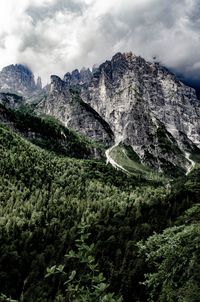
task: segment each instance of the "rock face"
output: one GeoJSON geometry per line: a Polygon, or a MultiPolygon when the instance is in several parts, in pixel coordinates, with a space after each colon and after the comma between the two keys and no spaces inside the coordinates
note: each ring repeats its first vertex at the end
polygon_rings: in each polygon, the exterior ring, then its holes
{"type": "Polygon", "coordinates": [[[61,80],[58,76],[52,75],[51,80],[50,92],[44,97],[37,107],[37,111],[53,116],[60,120],[66,127],[71,128],[99,142],[103,142],[109,145],[113,142],[113,134],[111,129],[107,122],[105,122],[97,112],[82,100],[77,91],[69,89],[68,83],[61,80]]]}
{"type": "Polygon", "coordinates": [[[21,96],[15,94],[9,93],[0,93],[0,104],[7,108],[14,109],[16,109],[22,105],[25,105],[25,99],[21,96]]]}
{"type": "MultiPolygon", "coordinates": [[[[2,124],[9,128],[13,131],[19,134],[34,144],[42,148],[47,150],[52,151],[57,154],[80,159],[101,159],[105,158],[105,150],[99,145],[95,144],[91,141],[87,139],[79,134],[77,135],[75,131],[71,131],[63,126],[60,122],[48,117],[45,118],[44,116],[40,117],[28,111],[12,110],[8,103],[0,103],[0,124],[2,124]]],[[[18,96],[12,95],[13,101],[16,96],[16,98],[16,102],[20,101],[17,98],[21,98],[18,96]]],[[[7,97],[11,97],[9,94],[7,97]]],[[[3,96],[6,97],[6,94],[3,96]]]]}
{"type": "Polygon", "coordinates": [[[116,145],[120,143],[131,146],[139,156],[142,162],[154,167],[160,171],[180,168],[187,171],[193,163],[188,154],[194,155],[199,152],[200,140],[200,105],[194,90],[177,80],[175,76],[165,68],[156,63],[147,62],[142,58],[129,53],[123,54],[117,53],[112,59],[95,68],[92,73],[89,69],[75,70],[71,73],[66,73],[63,80],[52,75],[51,91],[39,105],[39,110],[56,117],[66,125],[96,140],[105,142],[109,145],[116,145]],[[70,89],[76,87],[76,93],[70,89]],[[114,133],[114,143],[112,135],[114,133]]]}
{"type": "Polygon", "coordinates": [[[157,127],[155,121],[157,119],[165,125],[169,132],[173,133],[177,130],[185,133],[195,144],[200,144],[200,123],[199,125],[200,109],[199,102],[196,97],[195,92],[192,88],[188,87],[176,80],[175,76],[159,65],[147,62],[143,59],[130,54],[119,54],[114,55],[111,61],[106,62],[100,66],[98,71],[95,73],[88,89],[82,89],[82,96],[85,102],[89,103],[103,118],[109,122],[115,134],[116,140],[126,139],[133,144],[137,145],[149,140],[149,132],[153,126],[157,127]]]}
{"type": "Polygon", "coordinates": [[[81,95],[82,99],[97,111],[105,120],[110,126],[115,135],[115,143],[122,142],[133,147],[133,150],[137,152],[143,162],[147,162],[159,169],[163,167],[168,163],[186,168],[190,163],[185,158],[185,153],[189,148],[192,153],[196,146],[200,146],[200,104],[196,97],[195,90],[186,86],[176,79],[175,75],[171,74],[168,70],[156,63],[147,62],[140,57],[135,56],[131,53],[124,54],[118,53],[111,60],[104,63],[96,70],[88,87],[81,87],[81,95]]]}
{"type": "MultiPolygon", "coordinates": [[[[51,84],[36,95],[40,101],[36,108],[37,112],[54,116],[67,126],[99,142],[104,142],[110,147],[114,145],[123,144],[132,147],[133,151],[137,153],[140,158],[141,162],[153,167],[160,171],[180,168],[184,171],[188,171],[193,164],[193,160],[200,156],[200,103],[196,96],[195,90],[185,85],[166,69],[157,63],[147,62],[142,58],[129,53],[117,53],[111,60],[105,62],[91,71],[87,69],[75,70],[71,73],[66,73],[62,81],[58,76],[51,76],[51,84]]],[[[0,75],[0,86],[6,89],[6,85],[22,91],[24,95],[29,91],[34,91],[36,86],[39,92],[41,88],[41,81],[37,80],[37,85],[35,85],[32,73],[20,65],[12,65],[3,69],[0,75]],[[10,78],[14,73],[14,81],[10,78]]]]}
{"type": "Polygon", "coordinates": [[[41,90],[42,88],[42,82],[41,77],[38,77],[37,79],[36,86],[38,90],[41,90]]]}
{"type": "Polygon", "coordinates": [[[4,67],[0,73],[0,91],[3,92],[16,93],[23,96],[28,96],[41,90],[41,89],[39,81],[36,85],[33,74],[28,67],[27,67],[23,65],[17,64],[15,65],[10,65],[6,67],[4,67]]]}
{"type": "Polygon", "coordinates": [[[92,71],[91,73],[90,69],[83,68],[79,71],[80,70],[76,69],[70,73],[66,73],[63,80],[69,85],[67,86],[73,86],[82,85],[86,84],[86,85],[90,83],[92,78],[92,71]]]}

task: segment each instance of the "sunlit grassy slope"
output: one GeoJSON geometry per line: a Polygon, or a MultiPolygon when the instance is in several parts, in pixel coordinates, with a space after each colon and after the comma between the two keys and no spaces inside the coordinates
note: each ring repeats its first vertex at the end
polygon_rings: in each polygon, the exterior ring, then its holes
{"type": "Polygon", "coordinates": [[[133,150],[130,146],[126,146],[122,144],[120,144],[112,149],[110,153],[110,155],[115,162],[121,166],[131,174],[135,175],[136,176],[142,176],[149,179],[163,179],[162,175],[157,173],[152,169],[142,164],[138,156],[133,150]]]}

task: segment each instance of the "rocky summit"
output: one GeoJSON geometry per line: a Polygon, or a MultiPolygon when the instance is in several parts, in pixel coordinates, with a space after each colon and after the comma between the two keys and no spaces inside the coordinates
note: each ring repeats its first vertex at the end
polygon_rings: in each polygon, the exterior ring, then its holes
{"type": "Polygon", "coordinates": [[[40,91],[40,97],[35,107],[37,114],[47,114],[55,117],[63,123],[66,127],[71,128],[84,135],[98,142],[104,143],[107,147],[106,155],[107,161],[116,167],[125,170],[122,164],[113,159],[113,152],[120,149],[128,159],[131,155],[126,153],[127,146],[134,157],[136,154],[141,164],[152,167],[161,172],[181,171],[183,173],[189,172],[200,157],[200,103],[193,88],[187,86],[178,80],[176,76],[158,63],[150,62],[131,53],[116,53],[111,60],[105,62],[91,71],[85,68],[80,70],[76,69],[71,73],[67,72],[62,79],[55,75],[51,75],[51,83],[48,89],[41,91],[41,82],[39,78],[36,86],[32,73],[20,65],[12,65],[3,69],[0,75],[1,90],[9,86],[25,95],[31,91],[40,91]]]}
{"type": "MultiPolygon", "coordinates": [[[[66,73],[63,80],[52,76],[51,91],[38,105],[39,111],[56,117],[68,126],[96,140],[110,142],[110,147],[121,145],[130,146],[139,157],[142,163],[161,171],[180,168],[186,171],[190,170],[194,163],[192,158],[199,152],[200,140],[200,104],[194,89],[185,85],[178,80],[175,75],[159,64],[146,61],[142,58],[130,53],[117,53],[112,59],[102,64],[92,72],[86,69],[82,71],[75,70],[71,73],[66,73]],[[76,98],[72,91],[76,87],[76,98]],[[102,128],[102,120],[106,126],[102,128]],[[98,122],[95,120],[98,115],[98,122]]],[[[108,161],[110,161],[109,152],[107,152],[108,161]]]]}
{"type": "Polygon", "coordinates": [[[16,93],[23,96],[28,96],[41,90],[42,88],[41,78],[37,78],[37,83],[35,83],[34,76],[32,72],[29,68],[25,66],[20,64],[15,64],[17,65],[11,65],[4,67],[0,73],[0,91],[3,92],[16,93]]]}

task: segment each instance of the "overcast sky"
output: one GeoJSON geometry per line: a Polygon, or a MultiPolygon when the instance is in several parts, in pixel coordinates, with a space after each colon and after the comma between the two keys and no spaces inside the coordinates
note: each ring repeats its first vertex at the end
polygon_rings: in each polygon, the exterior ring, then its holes
{"type": "Polygon", "coordinates": [[[131,51],[150,60],[155,56],[163,64],[195,79],[200,78],[200,0],[72,0],[0,0],[0,68],[13,63],[20,63],[28,65],[36,75],[41,75],[44,82],[48,81],[50,74],[57,74],[61,76],[66,72],[83,66],[90,67],[94,64],[98,64],[111,57],[117,52],[131,51]]]}

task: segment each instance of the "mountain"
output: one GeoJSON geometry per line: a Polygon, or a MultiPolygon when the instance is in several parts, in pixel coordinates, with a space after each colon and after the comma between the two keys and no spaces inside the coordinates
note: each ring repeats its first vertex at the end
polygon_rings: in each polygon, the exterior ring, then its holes
{"type": "Polygon", "coordinates": [[[0,92],[0,104],[7,108],[14,109],[15,109],[25,104],[26,103],[24,97],[17,95],[19,94],[13,93],[8,93],[0,92]]]}
{"type": "Polygon", "coordinates": [[[130,53],[128,54],[117,54],[110,60],[90,71],[86,69],[65,75],[63,80],[54,75],[49,86],[42,89],[40,78],[37,82],[38,89],[34,93],[19,95],[17,90],[0,92],[0,302],[56,302],[60,301],[101,302],[122,302],[171,301],[198,302],[200,294],[200,198],[199,105],[193,90],[177,80],[175,76],[159,64],[150,63],[130,53]]]}
{"type": "MultiPolygon", "coordinates": [[[[142,176],[137,177],[119,171],[100,161],[75,159],[60,155],[47,149],[40,148],[11,129],[9,125],[1,122],[0,127],[0,268],[0,301],[5,302],[40,302],[71,301],[99,301],[128,302],[132,301],[147,302],[151,297],[151,301],[179,301],[193,302],[198,301],[200,291],[199,284],[200,196],[200,169],[197,165],[188,175],[169,183],[169,178],[159,181],[145,180],[142,176]]],[[[41,134],[47,128],[48,136],[53,137],[48,127],[44,127],[37,121],[41,134]]],[[[32,124],[33,119],[29,124],[24,120],[24,126],[32,124]]]]}
{"type": "MultiPolygon", "coordinates": [[[[106,158],[112,165],[129,173],[135,169],[135,161],[142,165],[173,176],[189,172],[200,159],[200,103],[196,95],[195,90],[179,81],[176,76],[158,63],[147,62],[142,58],[130,53],[116,53],[111,60],[105,62],[91,71],[85,68],[80,70],[76,69],[70,73],[65,74],[63,80],[55,75],[51,75],[51,83],[43,90],[40,77],[35,85],[33,73],[23,65],[13,65],[3,68],[0,77],[1,87],[12,87],[13,91],[22,94],[25,98],[22,102],[35,105],[35,113],[50,115],[62,122],[65,127],[73,129],[79,133],[97,142],[107,145],[106,158]]],[[[5,104],[5,98],[10,99],[11,107],[16,107],[21,103],[12,101],[12,95],[3,93],[0,98],[5,104]]]]}
{"type": "MultiPolygon", "coordinates": [[[[51,151],[58,155],[65,156],[82,159],[103,159],[105,156],[105,146],[98,144],[63,126],[60,122],[53,118],[48,116],[38,116],[33,113],[29,107],[25,106],[18,107],[18,109],[16,110],[11,109],[4,104],[0,104],[0,122],[8,127],[13,131],[25,138],[29,141],[45,150],[51,151]]],[[[12,99],[15,96],[12,94],[12,99]]],[[[20,98],[17,95],[16,98],[20,98]]]]}
{"type": "Polygon", "coordinates": [[[35,83],[34,76],[31,70],[26,66],[19,64],[15,64],[17,65],[11,65],[4,67],[0,73],[0,90],[1,92],[5,92],[16,93],[23,96],[28,96],[41,90],[42,89],[41,78],[37,78],[37,83],[35,83]]]}
{"type": "Polygon", "coordinates": [[[99,142],[103,142],[108,145],[112,144],[113,138],[113,133],[108,123],[88,104],[83,101],[76,90],[70,89],[67,83],[63,81],[57,76],[51,76],[51,83],[50,90],[39,103],[37,106],[37,112],[47,114],[55,117],[63,123],[66,127],[71,128],[99,142]]]}
{"type": "Polygon", "coordinates": [[[64,81],[70,86],[74,86],[86,84],[89,84],[92,78],[92,71],[91,73],[90,69],[83,68],[79,71],[80,70],[76,69],[70,73],[69,72],[64,75],[64,81]]]}
{"type": "MultiPolygon", "coordinates": [[[[65,75],[63,81],[57,77],[53,76],[50,91],[38,105],[38,111],[55,117],[70,127],[98,141],[106,141],[111,148],[106,154],[108,159],[113,165],[112,154],[115,148],[131,146],[132,152],[138,155],[141,163],[162,171],[173,173],[188,171],[193,167],[195,161],[200,154],[200,103],[195,94],[195,90],[185,85],[177,79],[175,75],[157,63],[148,62],[130,53],[117,53],[112,59],[102,64],[92,72],[88,70],[80,71],[76,70],[65,75]],[[75,87],[76,93],[76,99],[72,91],[75,87]],[[95,121],[97,115],[100,124],[95,121]],[[106,127],[102,128],[103,120],[106,127]],[[88,118],[88,111],[91,111],[88,118]]],[[[115,166],[120,167],[122,163],[118,162],[115,166]]]]}

